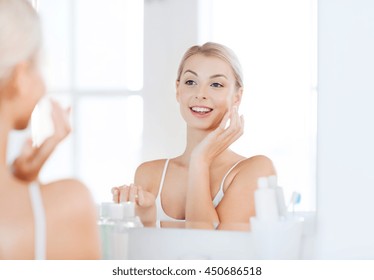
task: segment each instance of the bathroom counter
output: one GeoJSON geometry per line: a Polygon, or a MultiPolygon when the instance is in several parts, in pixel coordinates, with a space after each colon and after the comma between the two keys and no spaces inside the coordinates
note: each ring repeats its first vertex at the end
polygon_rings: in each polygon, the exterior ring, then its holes
{"type": "MultiPolygon", "coordinates": [[[[128,255],[128,259],[158,259],[160,260],[171,259],[256,259],[257,258],[254,252],[255,242],[254,236],[249,224],[231,224],[214,226],[201,223],[169,222],[161,222],[156,225],[149,226],[147,225],[143,228],[135,228],[129,230],[128,255]]],[[[303,232],[301,242],[299,259],[313,259],[314,225],[315,213],[299,213],[298,215],[304,217],[303,232]]]]}

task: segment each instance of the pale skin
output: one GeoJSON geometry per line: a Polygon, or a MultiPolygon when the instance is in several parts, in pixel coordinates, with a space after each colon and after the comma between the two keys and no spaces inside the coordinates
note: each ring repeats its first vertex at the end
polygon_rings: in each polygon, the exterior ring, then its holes
{"type": "MultiPolygon", "coordinates": [[[[23,129],[27,127],[34,107],[45,91],[43,81],[36,66],[31,60],[18,63],[12,72],[11,77],[0,85],[0,229],[0,259],[34,259],[34,219],[30,199],[28,187],[31,181],[35,181],[44,163],[55,148],[70,133],[70,126],[68,122],[68,110],[63,110],[56,102],[52,102],[52,115],[55,131],[39,148],[32,147],[30,141],[26,144],[21,154],[15,161],[12,167],[8,166],[6,162],[7,140],[9,132],[13,129],[23,129]]],[[[96,210],[88,190],[81,182],[71,179],[64,179],[40,186],[46,216],[47,234],[46,255],[48,259],[100,259],[99,237],[96,222],[96,210]]]]}
{"type": "MultiPolygon", "coordinates": [[[[161,196],[164,212],[175,219],[204,222],[208,224],[249,223],[249,218],[255,215],[254,204],[254,192],[257,186],[258,177],[274,175],[275,171],[271,160],[264,156],[257,156],[246,158],[233,152],[229,147],[243,134],[244,121],[243,116],[239,116],[238,111],[242,95],[242,88],[237,86],[233,71],[228,63],[216,57],[196,54],[186,60],[180,80],[176,82],[176,95],[180,108],[181,113],[187,125],[187,143],[184,153],[170,160],[161,196]],[[243,160],[230,172],[223,186],[224,196],[218,206],[214,207],[212,201],[218,191],[222,179],[228,170],[239,160],[243,160]]],[[[155,199],[158,194],[160,180],[165,160],[156,160],[141,164],[136,171],[134,184],[112,189],[114,202],[133,201],[137,203],[138,213],[143,221],[153,221],[157,219],[156,214],[155,199]]]]}

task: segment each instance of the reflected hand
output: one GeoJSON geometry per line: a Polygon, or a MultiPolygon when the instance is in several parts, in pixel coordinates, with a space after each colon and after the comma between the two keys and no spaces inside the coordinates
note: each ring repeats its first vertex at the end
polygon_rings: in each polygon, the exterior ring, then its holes
{"type": "Polygon", "coordinates": [[[55,101],[51,100],[52,111],[51,115],[54,126],[54,133],[49,137],[38,147],[32,147],[32,139],[28,139],[24,145],[19,156],[14,161],[11,166],[14,176],[23,181],[30,182],[36,180],[44,164],[59,143],[70,133],[71,129],[68,119],[70,111],[69,107],[66,111],[55,101]]]}
{"type": "Polygon", "coordinates": [[[135,203],[139,206],[143,208],[147,208],[151,206],[155,205],[155,196],[151,193],[147,191],[143,190],[142,186],[137,186],[133,184],[129,185],[130,186],[125,185],[118,187],[113,187],[112,189],[113,201],[116,203],[125,202],[130,201],[135,203]]]}
{"type": "Polygon", "coordinates": [[[234,106],[231,111],[227,112],[223,118],[219,126],[205,137],[202,142],[197,145],[192,153],[191,158],[204,160],[210,162],[217,156],[225,150],[241,136],[242,136],[244,128],[244,121],[243,116],[239,116],[236,105],[234,106]],[[230,125],[226,128],[227,121],[230,120],[230,125]]]}

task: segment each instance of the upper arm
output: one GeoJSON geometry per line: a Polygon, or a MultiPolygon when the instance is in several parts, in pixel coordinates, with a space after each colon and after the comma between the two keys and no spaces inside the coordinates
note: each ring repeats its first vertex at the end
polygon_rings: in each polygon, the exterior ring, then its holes
{"type": "Polygon", "coordinates": [[[100,258],[100,244],[97,223],[97,219],[96,208],[89,191],[83,184],[75,180],[62,180],[45,186],[45,197],[44,201],[46,209],[47,225],[47,232],[48,248],[47,257],[53,259],[96,259],[100,258]]]}
{"type": "Polygon", "coordinates": [[[146,191],[150,192],[157,196],[159,184],[157,184],[161,181],[161,177],[163,168],[163,164],[164,160],[156,160],[154,161],[144,162],[137,168],[134,181],[135,185],[140,186],[146,191]]]}
{"type": "Polygon", "coordinates": [[[257,187],[257,181],[259,177],[265,177],[276,174],[272,161],[268,158],[264,156],[255,156],[245,160],[239,164],[238,169],[226,190],[223,198],[221,202],[217,207],[217,211],[221,222],[233,222],[248,223],[250,217],[255,215],[254,200],[254,192],[257,187]]]}

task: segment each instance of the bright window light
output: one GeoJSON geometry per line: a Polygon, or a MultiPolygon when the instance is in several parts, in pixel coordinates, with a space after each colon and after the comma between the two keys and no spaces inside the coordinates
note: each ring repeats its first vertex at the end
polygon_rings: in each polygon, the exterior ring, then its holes
{"type": "Polygon", "coordinates": [[[287,203],[293,191],[301,193],[301,204],[295,209],[300,210],[314,210],[316,190],[315,182],[316,150],[316,53],[317,45],[315,33],[316,29],[316,0],[286,0],[282,1],[274,0],[249,1],[235,0],[216,0],[204,5],[204,11],[209,5],[211,23],[210,28],[206,28],[206,21],[200,21],[205,24],[203,36],[205,40],[211,40],[225,44],[234,50],[242,64],[244,75],[244,95],[240,111],[245,116],[245,134],[238,142],[233,145],[233,149],[242,154],[249,156],[257,154],[263,154],[269,156],[273,161],[277,170],[279,183],[284,189],[287,203]]]}

